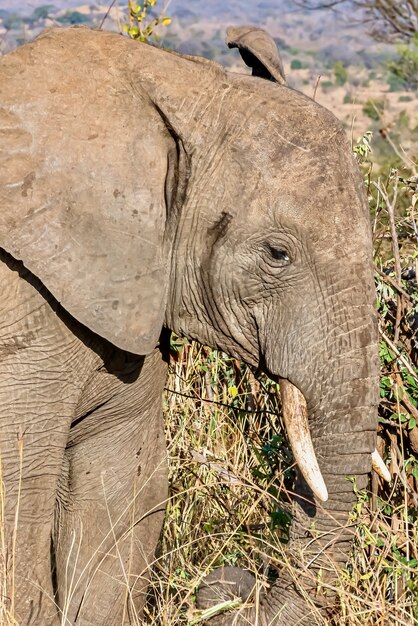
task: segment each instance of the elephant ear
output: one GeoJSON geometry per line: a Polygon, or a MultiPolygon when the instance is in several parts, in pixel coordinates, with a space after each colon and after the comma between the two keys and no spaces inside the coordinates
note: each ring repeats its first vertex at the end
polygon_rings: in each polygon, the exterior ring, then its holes
{"type": "Polygon", "coordinates": [[[251,67],[253,75],[285,85],[287,84],[283,65],[280,54],[274,41],[268,33],[262,29],[256,27],[246,26],[239,27],[228,27],[226,42],[229,48],[238,48],[243,59],[247,66],[251,67]]]}
{"type": "MultiPolygon", "coordinates": [[[[175,141],[152,104],[134,90],[113,79],[107,65],[93,58],[94,73],[83,67],[83,60],[74,64],[74,50],[55,45],[52,34],[3,58],[0,68],[0,123],[1,150],[0,155],[0,246],[17,259],[39,278],[60,304],[77,320],[121,349],[140,354],[148,354],[156,345],[162,328],[167,300],[170,247],[170,205],[175,193],[177,151],[175,141]],[[62,70],[71,63],[76,66],[70,71],[62,70]]],[[[86,51],[83,58],[93,53],[86,51]]]]}

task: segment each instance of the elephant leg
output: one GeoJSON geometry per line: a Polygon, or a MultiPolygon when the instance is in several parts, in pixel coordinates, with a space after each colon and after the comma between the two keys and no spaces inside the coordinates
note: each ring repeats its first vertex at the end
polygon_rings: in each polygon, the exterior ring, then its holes
{"type": "Polygon", "coordinates": [[[82,368],[70,378],[65,371],[77,350],[76,341],[65,329],[47,302],[31,284],[21,278],[25,273],[22,266],[5,258],[0,249],[0,512],[0,568],[2,616],[6,623],[15,623],[21,626],[55,626],[60,623],[56,602],[51,557],[51,547],[56,491],[72,416],[80,395],[82,368]],[[65,365],[61,354],[66,354],[65,365]]]}
{"type": "Polygon", "coordinates": [[[162,524],[167,494],[166,449],[161,407],[161,398],[167,367],[158,349],[148,357],[142,358],[132,365],[128,375],[101,369],[94,375],[86,389],[71,429],[65,456],[65,467],[61,479],[57,505],[55,538],[59,600],[64,614],[73,626],[119,626],[137,623],[143,608],[148,580],[148,569],[152,563],[162,524]]]}
{"type": "MultiPolygon", "coordinates": [[[[53,393],[57,391],[48,379],[54,378],[54,374],[39,362],[39,369],[29,368],[19,359],[15,359],[12,366],[1,362],[0,367],[0,452],[1,456],[3,488],[0,498],[5,514],[5,545],[0,545],[1,579],[5,568],[6,572],[5,590],[2,582],[2,590],[7,599],[8,610],[22,626],[41,624],[45,626],[58,624],[50,554],[55,500],[55,492],[65,447],[70,416],[62,420],[61,429],[57,424],[57,415],[64,393],[59,397],[53,393]],[[47,407],[41,408],[47,395],[50,399],[47,407]],[[33,376],[37,381],[36,387],[28,382],[33,376]]],[[[31,355],[27,352],[25,357],[30,359],[31,355]]],[[[60,419],[66,416],[61,413],[60,419]]]]}

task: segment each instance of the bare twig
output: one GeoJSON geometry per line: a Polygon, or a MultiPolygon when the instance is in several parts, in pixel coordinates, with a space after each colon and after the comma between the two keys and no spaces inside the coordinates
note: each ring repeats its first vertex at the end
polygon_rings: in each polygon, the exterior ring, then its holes
{"type": "Polygon", "coordinates": [[[112,0],[112,1],[107,10],[98,27],[97,26],[97,30],[101,30],[104,24],[104,23],[109,15],[111,10],[115,4],[116,2],[116,0],[112,0]]]}
{"type": "Polygon", "coordinates": [[[382,329],[379,329],[380,334],[389,347],[392,349],[395,354],[407,369],[414,379],[414,380],[418,382],[418,378],[417,374],[412,367],[406,358],[400,353],[398,349],[382,329]]]}
{"type": "Polygon", "coordinates": [[[318,88],[321,77],[321,75],[318,75],[317,78],[314,89],[313,95],[312,98],[314,102],[316,99],[317,90],[318,88]]]}
{"type": "Polygon", "coordinates": [[[205,465],[212,470],[223,479],[231,485],[236,484],[242,484],[243,481],[234,474],[223,467],[218,463],[208,460],[206,453],[203,455],[192,449],[191,454],[192,458],[197,462],[205,465]]]}
{"type": "Polygon", "coordinates": [[[402,288],[400,284],[396,281],[389,275],[384,272],[379,268],[375,266],[375,271],[385,280],[383,281],[389,284],[403,296],[409,303],[413,304],[413,301],[410,295],[402,288]]]}
{"type": "MultiPolygon", "coordinates": [[[[394,257],[395,261],[395,271],[398,285],[401,286],[401,263],[400,259],[398,239],[395,220],[395,208],[397,204],[399,179],[397,171],[394,171],[393,181],[394,180],[392,200],[389,198],[389,194],[386,189],[382,186],[380,179],[374,184],[383,198],[387,209],[389,219],[394,257]]],[[[398,292],[397,301],[395,326],[394,335],[394,344],[397,345],[399,340],[400,325],[403,309],[402,300],[398,292]]]]}

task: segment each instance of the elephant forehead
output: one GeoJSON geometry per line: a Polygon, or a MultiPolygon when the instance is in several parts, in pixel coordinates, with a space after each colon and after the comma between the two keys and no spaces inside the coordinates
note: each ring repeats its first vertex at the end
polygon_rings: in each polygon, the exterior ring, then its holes
{"type": "Polygon", "coordinates": [[[322,237],[325,232],[336,236],[357,236],[364,231],[368,232],[368,208],[362,178],[349,150],[338,155],[335,161],[328,162],[317,153],[303,159],[293,159],[266,167],[259,166],[255,161],[247,171],[243,170],[242,163],[223,172],[222,180],[218,179],[218,187],[223,198],[230,206],[228,212],[242,223],[257,224],[257,227],[296,227],[299,231],[308,228],[310,237],[322,237]]]}
{"type": "Polygon", "coordinates": [[[254,85],[244,80],[243,95],[240,91],[241,103],[237,101],[234,112],[229,116],[226,131],[222,138],[222,150],[229,143],[228,168],[220,168],[218,175],[224,188],[231,189],[235,184],[236,195],[246,200],[251,199],[259,206],[267,204],[280,210],[287,210],[297,216],[315,209],[324,211],[320,219],[327,220],[327,208],[346,211],[348,205],[357,216],[364,215],[365,205],[361,178],[346,133],[339,121],[328,111],[301,93],[257,79],[257,86],[260,92],[252,100],[248,100],[248,108],[242,104],[251,88],[254,96],[254,85]],[[286,198],[286,204],[280,199],[286,198]]]}
{"type": "Polygon", "coordinates": [[[361,181],[349,180],[344,188],[337,182],[331,183],[322,177],[307,177],[298,180],[292,179],[289,184],[280,185],[275,189],[271,187],[259,190],[255,198],[248,197],[249,206],[243,206],[247,198],[242,196],[238,211],[231,211],[230,232],[239,239],[253,236],[283,234],[299,241],[306,251],[310,250],[312,255],[329,254],[334,258],[336,254],[360,257],[364,260],[364,253],[371,248],[371,230],[367,204],[361,181]]]}
{"type": "Polygon", "coordinates": [[[341,198],[345,195],[339,187],[334,189],[327,187],[327,196],[322,193],[316,197],[309,197],[309,193],[314,193],[312,186],[308,185],[303,194],[282,195],[275,205],[273,211],[278,229],[293,226],[302,239],[309,239],[312,245],[328,240],[334,244],[343,245],[347,248],[351,243],[357,247],[359,240],[369,240],[369,218],[366,210],[360,198],[353,194],[353,198],[347,197],[341,198]]]}
{"type": "MultiPolygon", "coordinates": [[[[343,237],[348,240],[369,236],[369,217],[367,200],[362,178],[344,130],[335,126],[328,130],[327,141],[321,141],[322,134],[307,141],[303,150],[295,145],[289,145],[289,135],[286,140],[278,139],[270,149],[271,155],[259,170],[257,186],[259,193],[257,201],[259,208],[266,207],[268,212],[279,226],[292,223],[302,229],[309,228],[309,237],[322,239],[327,233],[334,237],[343,237]]],[[[254,172],[253,179],[258,176],[254,172]]]]}

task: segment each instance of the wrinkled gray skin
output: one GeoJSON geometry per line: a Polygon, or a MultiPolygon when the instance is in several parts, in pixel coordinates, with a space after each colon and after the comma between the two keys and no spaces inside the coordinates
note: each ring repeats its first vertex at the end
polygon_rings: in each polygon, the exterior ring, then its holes
{"type": "MultiPolygon", "coordinates": [[[[53,30],[0,60],[0,247],[0,438],[5,496],[9,604],[14,570],[14,613],[22,625],[57,626],[61,611],[73,626],[109,626],[133,623],[143,606],[147,575],[162,524],[167,487],[161,396],[166,375],[167,329],[224,351],[277,378],[287,379],[303,392],[308,405],[311,436],[330,497],[325,506],[315,500],[303,479],[299,477],[288,557],[298,573],[294,580],[286,567],[257,607],[215,618],[217,624],[315,624],[315,606],[323,610],[333,599],[315,596],[317,568],[322,568],[321,581],[333,583],[335,570],[346,561],[350,546],[349,513],[355,496],[346,475],[357,476],[357,486],[365,486],[375,442],[378,362],[368,213],[361,180],[343,129],[333,115],[305,96],[287,87],[277,52],[267,34],[246,28],[230,30],[229,45],[239,47],[254,76],[236,75],[207,60],[177,55],[113,34],[82,29],[53,30]],[[13,549],[13,528],[20,487],[20,504],[16,544],[13,549]]],[[[203,607],[233,590],[249,595],[253,579],[230,568],[213,573],[198,595],[203,607]]]]}

